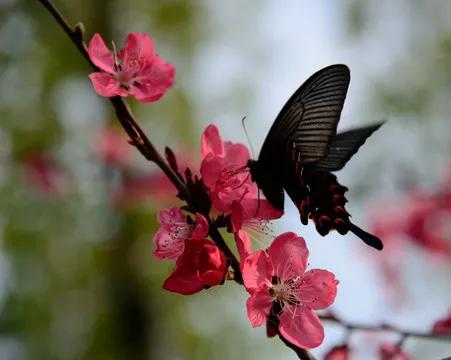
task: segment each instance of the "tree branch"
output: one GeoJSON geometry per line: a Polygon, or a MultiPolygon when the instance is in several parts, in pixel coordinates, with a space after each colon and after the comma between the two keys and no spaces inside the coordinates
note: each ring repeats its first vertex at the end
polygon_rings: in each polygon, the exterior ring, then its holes
{"type": "MultiPolygon", "coordinates": [[[[185,185],[175,173],[168,165],[159,152],[155,148],[139,125],[126,102],[121,97],[118,96],[109,98],[115,110],[118,119],[131,140],[131,144],[135,146],[147,160],[155,162],[161,169],[176,187],[182,197],[188,201],[190,200],[189,193],[185,185]]],[[[38,0],[49,12],[68,36],[79,51],[88,62],[94,70],[98,70],[96,66],[90,60],[86,45],[83,38],[84,29],[81,23],[77,24],[73,29],[54,4],[49,0],[38,0]]]]}
{"type": "Polygon", "coordinates": [[[356,330],[371,332],[380,332],[385,331],[397,333],[404,339],[408,337],[412,337],[444,341],[451,341],[451,335],[444,335],[411,331],[399,328],[395,326],[387,324],[374,325],[370,325],[354,323],[346,322],[338,318],[333,315],[319,315],[320,319],[325,321],[337,323],[351,331],[356,330]]]}
{"type": "MultiPolygon", "coordinates": [[[[184,182],[168,164],[151,142],[139,125],[127,103],[120,96],[108,98],[115,109],[116,116],[124,129],[130,138],[130,143],[137,148],[140,153],[148,160],[157,164],[178,190],[180,198],[184,200],[190,205],[194,204],[192,197],[184,182]]],[[[84,30],[83,26],[80,22],[73,28],[56,7],[51,0],[38,0],[49,12],[58,23],[93,69],[97,72],[97,68],[90,59],[84,39],[84,30]]],[[[215,225],[213,223],[212,235],[212,239],[231,261],[231,265],[235,274],[235,281],[242,284],[242,279],[238,261],[232,252],[228,247],[215,225]]]]}

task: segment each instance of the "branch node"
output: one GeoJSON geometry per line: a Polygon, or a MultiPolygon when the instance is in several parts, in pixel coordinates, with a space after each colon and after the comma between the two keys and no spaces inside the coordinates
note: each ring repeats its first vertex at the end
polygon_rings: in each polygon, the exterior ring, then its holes
{"type": "Polygon", "coordinates": [[[85,27],[83,23],[82,22],[78,22],[74,27],[74,34],[79,40],[81,42],[83,41],[85,32],[85,27]]]}

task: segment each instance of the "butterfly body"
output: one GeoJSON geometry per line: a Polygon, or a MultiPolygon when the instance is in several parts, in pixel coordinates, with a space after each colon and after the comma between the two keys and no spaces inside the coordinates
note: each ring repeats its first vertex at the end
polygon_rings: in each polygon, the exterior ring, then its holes
{"type": "Polygon", "coordinates": [[[248,164],[252,180],[256,183],[270,203],[278,210],[284,210],[284,190],[298,208],[302,224],[307,224],[309,218],[313,220],[319,233],[323,236],[336,229],[341,235],[351,231],[369,245],[381,250],[383,246],[379,239],[359,228],[350,221],[350,216],[344,207],[347,201],[344,195],[348,188],[339,184],[335,175],[331,173],[342,168],[371,134],[380,127],[382,123],[355,129],[337,134],[337,127],[350,79],[349,69],[344,65],[332,65],[321,70],[313,75],[295,92],[282,109],[268,133],[257,160],[250,160],[248,164]]]}

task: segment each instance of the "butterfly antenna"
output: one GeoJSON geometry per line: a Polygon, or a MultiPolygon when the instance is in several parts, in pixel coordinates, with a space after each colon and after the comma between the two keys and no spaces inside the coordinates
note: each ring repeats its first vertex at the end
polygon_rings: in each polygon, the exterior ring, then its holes
{"type": "Polygon", "coordinates": [[[249,144],[251,151],[252,157],[255,158],[255,152],[251,141],[245,124],[246,116],[244,116],[241,120],[243,129],[249,144]]]}

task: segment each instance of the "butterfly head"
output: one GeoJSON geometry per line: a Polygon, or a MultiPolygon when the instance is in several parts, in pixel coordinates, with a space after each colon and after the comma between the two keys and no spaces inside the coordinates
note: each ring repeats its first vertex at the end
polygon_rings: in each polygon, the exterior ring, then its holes
{"type": "Polygon", "coordinates": [[[257,160],[249,159],[247,163],[247,167],[249,170],[251,178],[252,181],[257,183],[258,185],[258,179],[260,179],[260,168],[257,160]]]}

